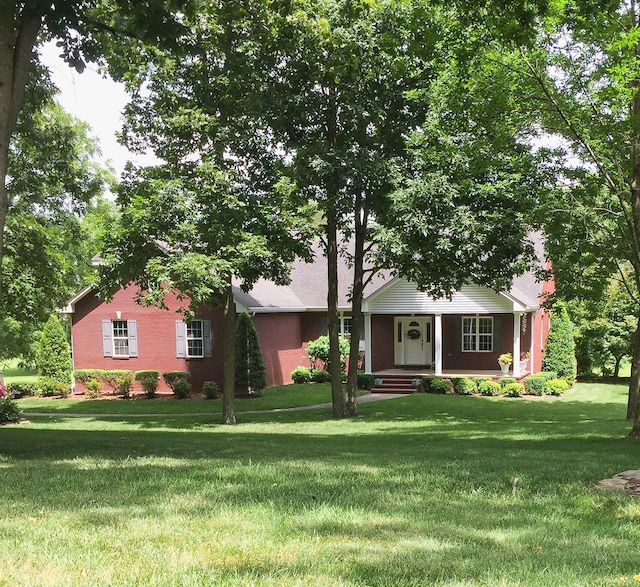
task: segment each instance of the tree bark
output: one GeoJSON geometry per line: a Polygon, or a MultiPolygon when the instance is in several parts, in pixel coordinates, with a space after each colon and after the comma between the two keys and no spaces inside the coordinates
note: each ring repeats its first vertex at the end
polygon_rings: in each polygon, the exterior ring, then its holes
{"type": "Polygon", "coordinates": [[[223,310],[223,391],[223,405],[222,424],[235,424],[236,422],[234,407],[235,393],[235,306],[231,280],[230,275],[228,286],[225,292],[223,310]]]}
{"type": "Polygon", "coordinates": [[[17,2],[0,2],[0,301],[3,295],[2,274],[1,270],[4,252],[4,234],[9,208],[7,186],[9,147],[12,134],[15,130],[29,75],[29,68],[35,43],[42,24],[43,17],[38,0],[26,1],[20,13],[17,2]]]}
{"type": "Polygon", "coordinates": [[[364,286],[364,251],[368,218],[368,213],[366,209],[362,210],[363,202],[362,193],[357,193],[354,210],[355,214],[354,241],[353,272],[352,300],[351,333],[347,385],[347,396],[346,411],[348,416],[353,417],[357,416],[357,405],[356,401],[358,388],[357,383],[359,352],[359,344],[363,327],[363,321],[362,306],[364,286]]]}
{"type": "Polygon", "coordinates": [[[638,409],[640,394],[640,318],[639,316],[638,326],[635,332],[633,354],[631,365],[631,375],[629,389],[627,410],[626,419],[635,419],[638,414],[638,409]]]}
{"type": "Polygon", "coordinates": [[[332,414],[334,418],[344,418],[346,414],[344,393],[342,383],[342,374],[339,343],[338,282],[338,240],[336,211],[329,206],[327,213],[327,227],[326,232],[327,242],[328,290],[327,295],[328,317],[329,355],[329,365],[332,400],[332,414]]]}

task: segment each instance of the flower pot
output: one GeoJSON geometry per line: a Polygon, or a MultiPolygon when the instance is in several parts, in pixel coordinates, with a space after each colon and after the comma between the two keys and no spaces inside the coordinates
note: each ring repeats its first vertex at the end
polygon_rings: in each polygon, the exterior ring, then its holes
{"type": "Polygon", "coordinates": [[[511,364],[509,363],[501,363],[500,366],[501,371],[504,375],[508,374],[510,367],[511,364]]]}

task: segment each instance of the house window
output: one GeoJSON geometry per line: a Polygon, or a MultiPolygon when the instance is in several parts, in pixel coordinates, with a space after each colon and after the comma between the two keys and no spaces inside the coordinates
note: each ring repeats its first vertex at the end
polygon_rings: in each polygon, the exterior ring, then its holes
{"type": "Polygon", "coordinates": [[[351,334],[352,318],[350,317],[340,317],[340,336],[347,338],[350,338],[351,334]]]}
{"type": "Polygon", "coordinates": [[[135,320],[118,320],[103,319],[102,324],[103,352],[103,356],[112,358],[125,359],[138,357],[137,329],[135,320]]]}
{"type": "Polygon", "coordinates": [[[489,352],[493,350],[493,317],[468,316],[462,318],[462,352],[489,352]]]}
{"type": "Polygon", "coordinates": [[[113,357],[129,357],[129,333],[128,322],[125,320],[114,320],[112,323],[112,331],[113,353],[113,357]]]}
{"type": "Polygon", "coordinates": [[[186,352],[188,358],[202,358],[204,355],[204,348],[203,325],[201,320],[196,320],[185,323],[186,333],[186,352]]]}
{"type": "Polygon", "coordinates": [[[185,322],[181,320],[176,321],[176,358],[208,358],[212,357],[211,320],[197,320],[185,322]]]}

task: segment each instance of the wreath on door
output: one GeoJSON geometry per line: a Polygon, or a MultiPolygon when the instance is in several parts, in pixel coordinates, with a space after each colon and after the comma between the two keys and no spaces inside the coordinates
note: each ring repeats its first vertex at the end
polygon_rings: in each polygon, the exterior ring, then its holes
{"type": "Polygon", "coordinates": [[[417,329],[410,329],[407,334],[409,339],[412,340],[418,340],[421,336],[421,332],[417,329]]]}

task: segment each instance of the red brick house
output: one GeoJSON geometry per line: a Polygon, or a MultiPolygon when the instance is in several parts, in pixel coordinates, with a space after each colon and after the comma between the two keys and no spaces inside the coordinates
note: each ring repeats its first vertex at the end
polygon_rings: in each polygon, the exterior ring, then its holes
{"type": "MultiPolygon", "coordinates": [[[[506,351],[525,360],[513,363],[511,374],[517,377],[541,370],[541,357],[549,327],[549,316],[539,307],[544,295],[553,291],[553,281],[538,283],[532,273],[516,278],[510,291],[498,293],[476,285],[465,286],[450,299],[433,299],[405,280],[382,273],[375,277],[367,287],[363,306],[365,325],[361,347],[364,352],[365,371],[373,373],[394,369],[448,375],[459,373],[484,374],[498,371],[497,357],[506,351]]],[[[88,287],[71,300],[65,310],[71,316],[74,369],[180,370],[190,370],[193,389],[199,389],[205,380],[222,381],[222,311],[201,309],[191,322],[185,322],[175,310],[179,305],[177,299],[167,298],[167,310],[135,304],[135,290],[129,287],[118,290],[110,302],[101,302],[88,287]]],[[[311,265],[300,261],[294,265],[289,286],[279,286],[261,279],[249,293],[234,287],[237,312],[247,311],[253,316],[266,366],[269,385],[291,382],[290,373],[297,365],[310,365],[305,345],[327,331],[326,286],[326,260],[319,254],[311,265]]],[[[339,274],[340,290],[341,332],[348,336],[350,331],[348,292],[351,281],[350,269],[345,264],[339,274]]]]}

